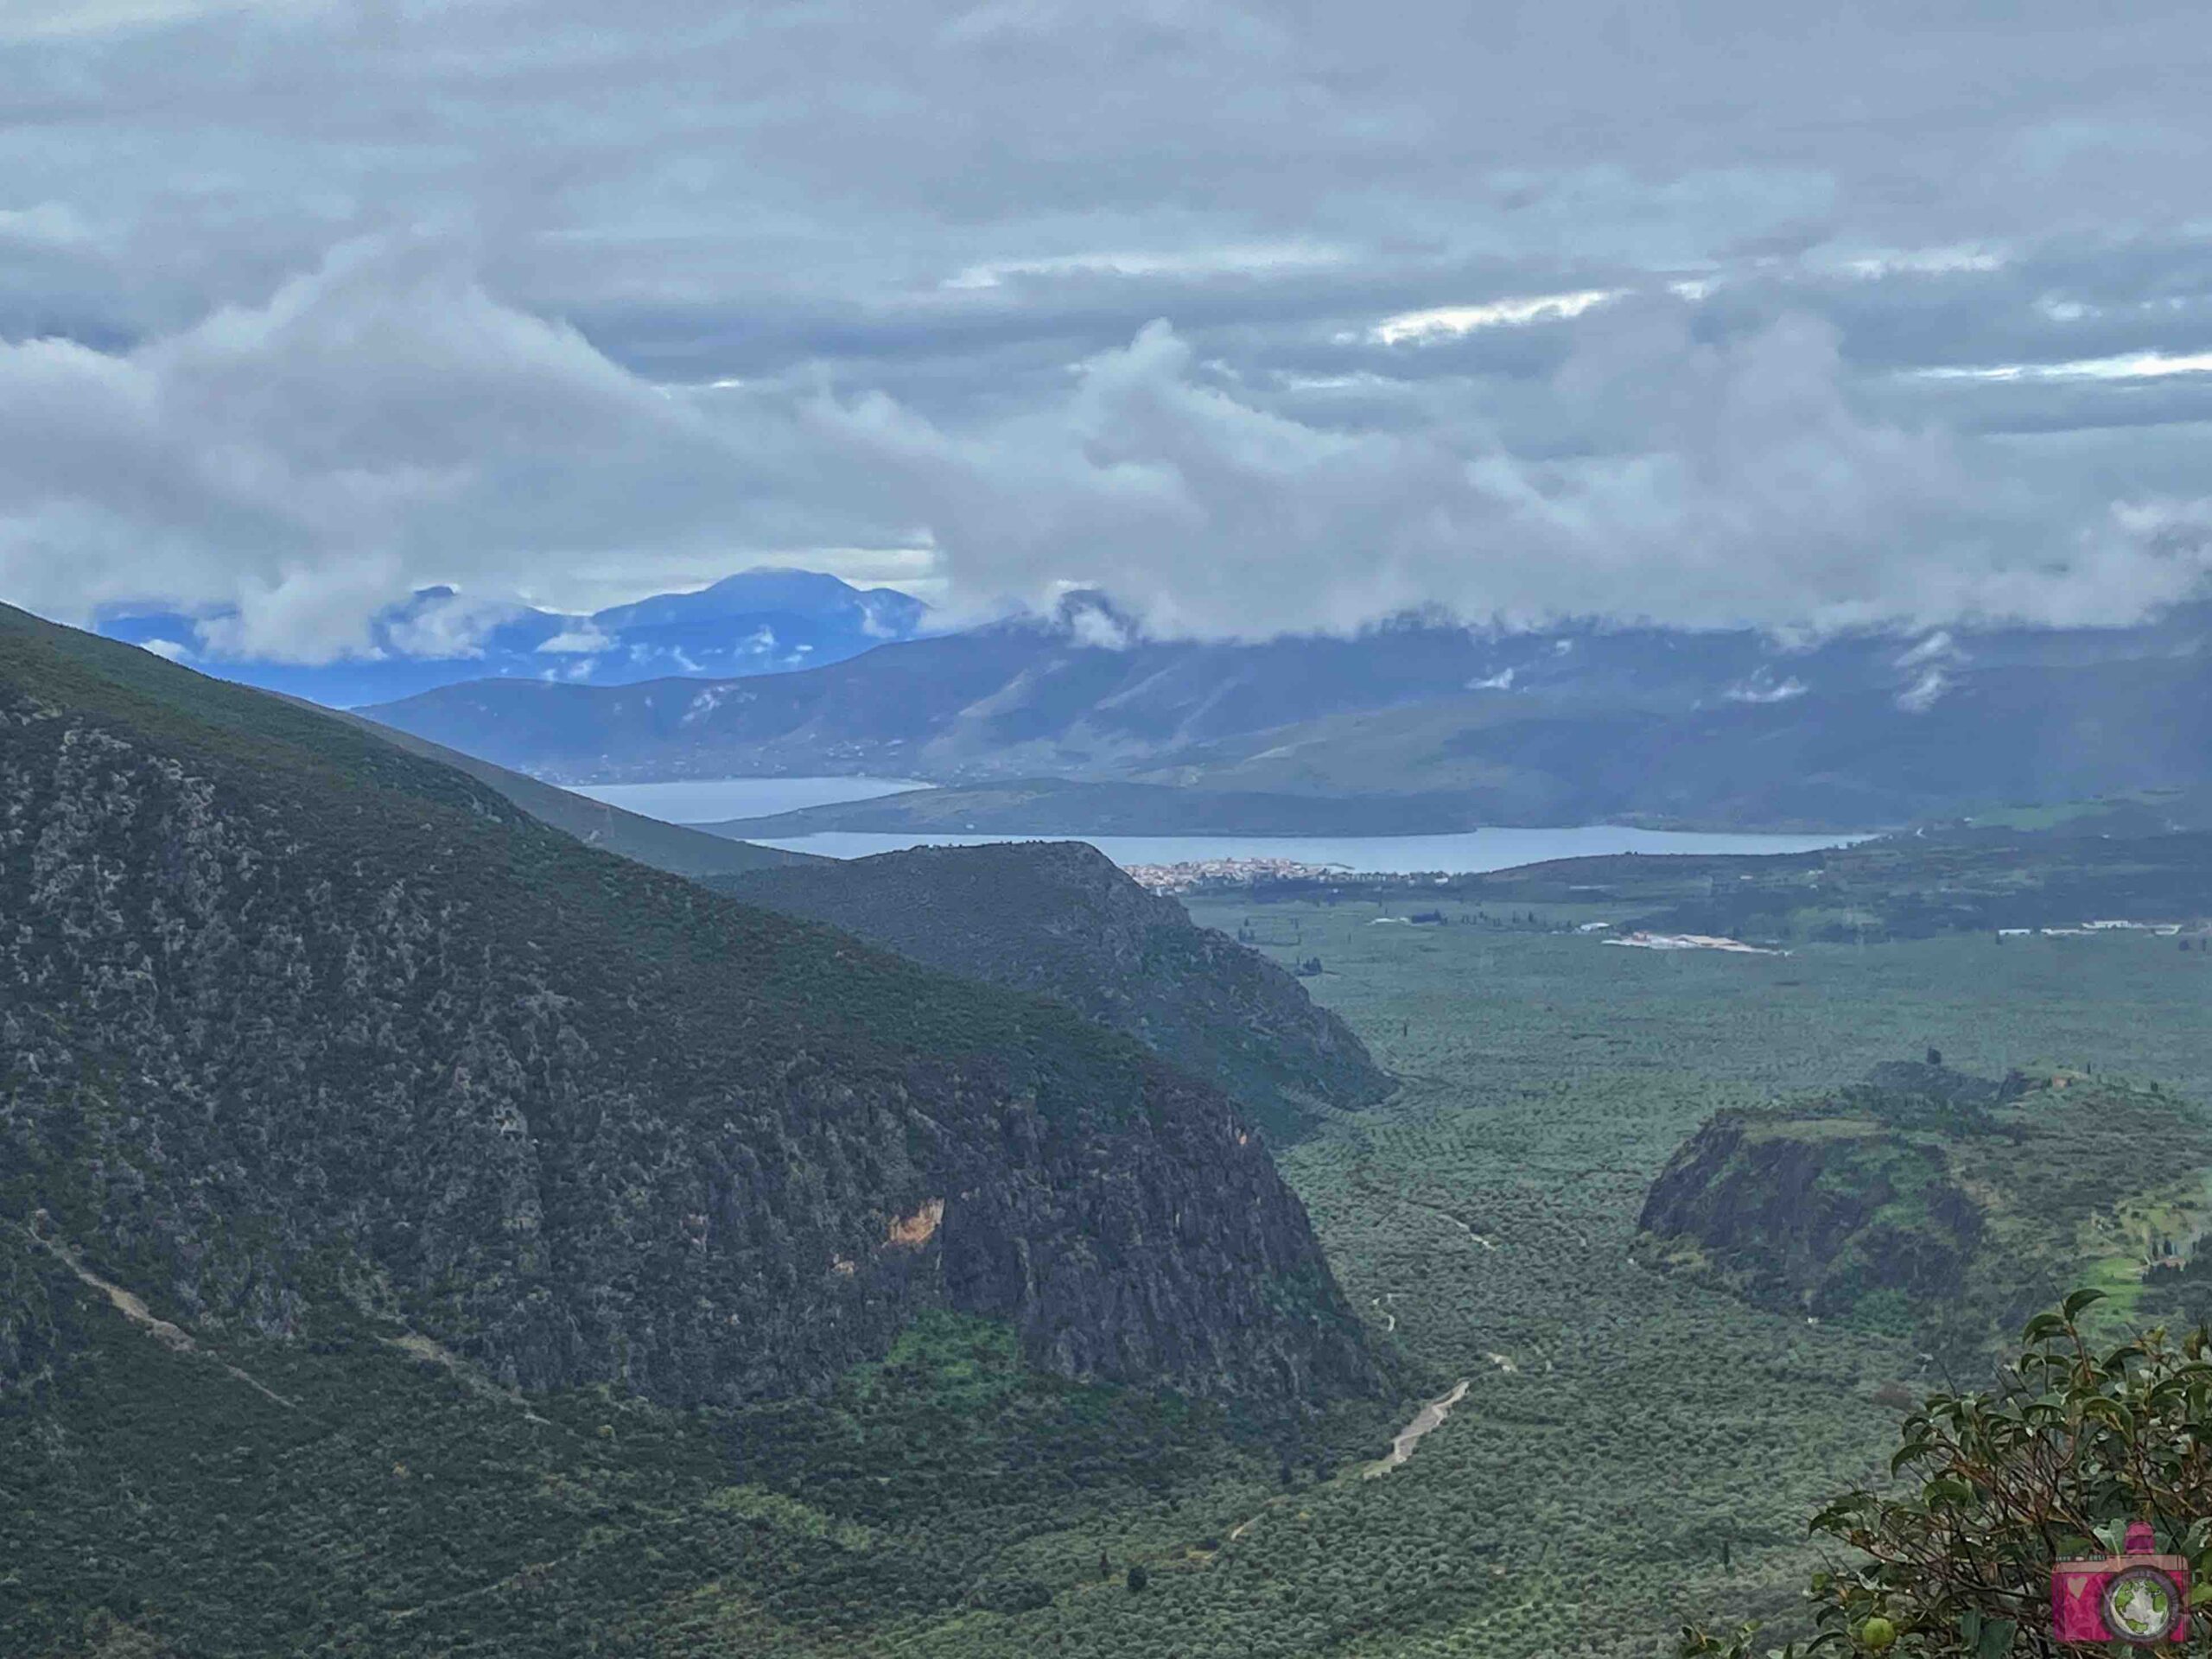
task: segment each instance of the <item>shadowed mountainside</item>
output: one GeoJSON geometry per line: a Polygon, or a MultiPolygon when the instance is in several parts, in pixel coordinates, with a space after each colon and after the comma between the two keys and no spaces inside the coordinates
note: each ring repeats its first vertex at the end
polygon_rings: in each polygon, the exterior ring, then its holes
{"type": "Polygon", "coordinates": [[[912,851],[715,879],[712,885],[753,904],[843,927],[929,965],[1057,999],[1097,1022],[1137,1037],[1175,1065],[1223,1089],[1274,1136],[1291,1139],[1308,1126],[1313,1104],[1359,1109],[1384,1096],[1393,1085],[1339,1017],[1316,1006],[1291,974],[1213,930],[1198,928],[1174,899],[1149,894],[1091,847],[1058,842],[912,851]]]}

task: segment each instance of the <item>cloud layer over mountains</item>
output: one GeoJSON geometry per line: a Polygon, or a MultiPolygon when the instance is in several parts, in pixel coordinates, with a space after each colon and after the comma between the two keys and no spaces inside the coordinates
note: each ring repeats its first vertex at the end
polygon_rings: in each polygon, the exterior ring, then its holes
{"type": "Polygon", "coordinates": [[[1096,584],[1158,631],[1240,635],[1350,626],[1415,606],[1513,622],[1568,613],[1791,629],[1866,622],[2123,621],[2199,588],[2212,536],[2212,230],[2199,198],[2212,123],[2191,92],[2209,43],[2190,7],[1948,9],[1875,4],[1827,20],[1748,5],[1316,8],[1198,3],[624,8],[560,0],[457,9],[375,0],[40,0],[0,18],[1,152],[0,595],[66,618],[130,602],[224,610],[213,649],[315,661],[372,650],[372,618],[425,584],[461,589],[436,616],[463,640],[524,601],[581,612],[764,562],[919,587],[970,613],[1096,584]]]}

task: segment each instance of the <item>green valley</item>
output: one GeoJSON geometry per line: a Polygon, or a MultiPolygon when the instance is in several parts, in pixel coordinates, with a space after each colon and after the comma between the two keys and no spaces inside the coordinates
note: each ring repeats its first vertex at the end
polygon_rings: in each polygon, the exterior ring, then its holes
{"type": "Polygon", "coordinates": [[[1199,935],[1085,855],[1010,849],[763,872],[728,884],[1056,999],[1119,984],[1147,1040],[1239,1088],[1283,1084],[1141,1009],[1151,978],[1281,1024],[1272,1053],[1340,1057],[1335,1083],[1300,1086],[1268,1167],[1216,1092],[1039,999],[946,976],[577,845],[474,781],[319,716],[22,623],[6,638],[18,817],[13,1034],[0,1313],[0,1626],[10,1651],[89,1656],[303,1653],[1255,1659],[1655,1655],[1684,1616],[1795,1618],[1811,1510],[1878,1466],[1915,1395],[1981,1351],[1926,1324],[1951,1280],[1839,1283],[1707,1248],[1696,1202],[1652,1232],[1654,1192],[1720,1124],[1853,1156],[1827,1170],[1886,1227],[1927,1230],[1940,1175],[2033,1274],[1955,1274],[1970,1338],[2069,1274],[2101,1278],[2121,1314],[2190,1306],[2212,1078],[2207,953],[2145,929],[2000,939],[1975,905],[2185,904],[2194,838],[1910,841],[1777,861],[1594,860],[1443,883],[1329,884],[1193,899],[1199,935]],[[1617,949],[1624,925],[1730,921],[1771,916],[1772,953],[1617,949]],[[1909,900],[1949,891],[1974,925],[1917,931],[1909,900]],[[147,1084],[157,1045],[208,1086],[182,1100],[147,1084]],[[2063,1171],[2067,1204],[2019,1233],[2042,1169],[2063,1171]],[[996,895],[1022,913],[987,929],[954,925],[996,895]],[[1840,878],[1864,914],[1839,927],[1823,884],[1840,878]],[[760,1274],[712,1263],[730,1226],[760,1274]],[[292,1075],[310,1079],[317,1129],[287,1105],[292,1075]],[[1239,964],[1228,935],[1301,976],[1239,964]],[[441,1064],[405,1071],[398,1033],[441,1064]]]}

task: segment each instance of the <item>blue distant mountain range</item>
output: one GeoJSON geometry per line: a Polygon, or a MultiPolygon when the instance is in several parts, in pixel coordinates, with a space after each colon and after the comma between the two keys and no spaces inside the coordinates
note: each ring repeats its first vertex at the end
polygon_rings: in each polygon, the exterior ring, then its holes
{"type": "Polygon", "coordinates": [[[885,642],[909,639],[924,631],[929,607],[912,595],[890,588],[858,589],[830,575],[796,569],[761,569],[739,573],[698,592],[664,594],[583,616],[519,607],[461,644],[442,645],[441,617],[456,609],[452,588],[424,588],[378,618],[372,628],[377,655],[309,665],[224,656],[208,649],[207,640],[220,637],[221,612],[194,618],[173,612],[118,611],[99,618],[97,630],[107,637],[140,645],[208,673],[343,709],[389,701],[467,681],[513,678],[607,687],[681,675],[731,678],[837,663],[885,642]]]}
{"type": "Polygon", "coordinates": [[[518,680],[454,685],[366,709],[369,718],[544,779],[570,783],[850,773],[929,780],[939,788],[810,811],[775,836],[826,829],[1005,833],[1398,833],[1617,821],[1674,827],[1853,830],[2096,801],[2154,830],[2212,821],[2212,601],[2179,606],[2132,628],[1871,630],[1785,642],[1748,630],[1694,632],[1575,621],[1529,632],[1461,626],[1418,616],[1346,636],[1291,636],[1252,642],[1152,639],[1102,595],[1071,595],[1058,611],[896,644],[817,669],[727,680],[686,677],[620,688],[518,680]]]}

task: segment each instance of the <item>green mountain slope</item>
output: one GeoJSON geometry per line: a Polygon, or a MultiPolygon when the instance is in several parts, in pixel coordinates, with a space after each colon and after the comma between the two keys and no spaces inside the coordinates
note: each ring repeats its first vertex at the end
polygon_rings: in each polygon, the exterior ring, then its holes
{"type": "Polygon", "coordinates": [[[1092,1020],[1137,1037],[1181,1070],[1217,1084],[1274,1136],[1290,1139],[1309,1126],[1314,1104],[1355,1109],[1376,1101],[1393,1085],[1342,1020],[1314,1005],[1302,985],[1281,968],[1216,931],[1195,926],[1179,904],[1147,893],[1091,847],[1072,842],[925,849],[716,880],[715,885],[750,902],[846,928],[931,966],[1060,1000],[1092,1020]]]}
{"type": "Polygon", "coordinates": [[[1970,1358],[2074,1286],[2094,1281],[2117,1292],[2111,1312],[2127,1313],[2143,1296],[2145,1274],[2186,1249],[2212,1211],[2212,1131],[2195,1108],[2158,1090],[2066,1071],[1990,1082],[1931,1064],[1879,1066],[1866,1083],[1786,1108],[1718,1113],[1678,1149],[1650,1187],[1638,1226],[1637,1255],[1647,1266],[1709,1278],[1762,1304],[1916,1338],[1954,1357],[1970,1358]]]}
{"type": "MultiPolygon", "coordinates": [[[[363,730],[10,613],[0,615],[0,896],[6,1074],[0,1096],[0,1249],[27,1249],[31,1229],[170,1319],[289,1336],[339,1306],[442,1344],[501,1383],[535,1389],[605,1382],[668,1403],[740,1401],[812,1387],[882,1351],[916,1314],[942,1307],[1005,1320],[1032,1361],[1065,1374],[1175,1383],[1194,1392],[1313,1397],[1373,1387],[1376,1376],[1298,1206],[1224,1098],[1059,1009],[948,977],[578,845],[473,780],[401,752],[363,730]]],[[[9,1308],[11,1353],[58,1352],[63,1322],[31,1303],[9,1308]]]]}

